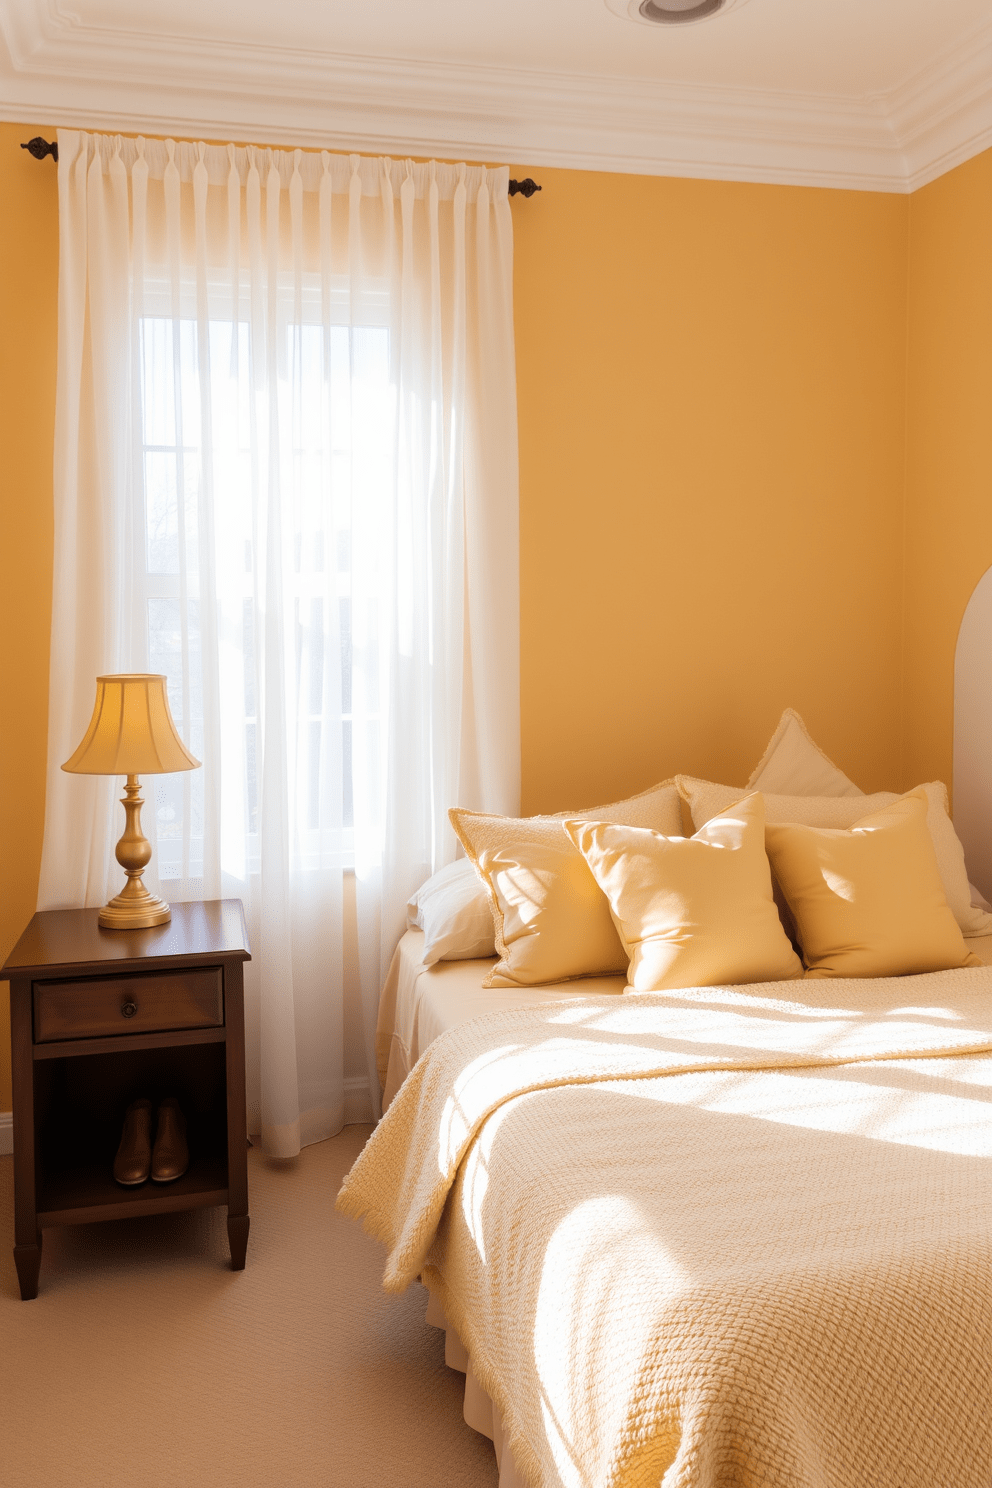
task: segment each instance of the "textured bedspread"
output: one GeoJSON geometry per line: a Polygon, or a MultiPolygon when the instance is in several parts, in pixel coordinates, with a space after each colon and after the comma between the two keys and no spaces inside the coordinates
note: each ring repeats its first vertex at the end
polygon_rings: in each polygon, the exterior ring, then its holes
{"type": "Polygon", "coordinates": [[[399,1290],[423,1270],[472,1354],[474,1369],[501,1410],[515,1461],[536,1486],[838,1488],[991,1488],[992,1462],[992,972],[983,968],[887,981],[781,984],[555,1006],[478,1019],[441,1037],[418,1063],[349,1178],[338,1201],[389,1247],[386,1285],[399,1290]]]}

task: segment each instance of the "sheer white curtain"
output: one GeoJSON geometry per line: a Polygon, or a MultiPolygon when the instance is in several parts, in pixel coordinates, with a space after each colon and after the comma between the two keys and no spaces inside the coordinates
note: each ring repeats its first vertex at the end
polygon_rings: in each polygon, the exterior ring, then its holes
{"type": "Polygon", "coordinates": [[[413,888],[456,854],[446,809],[457,802],[500,812],[518,808],[519,754],[516,416],[511,294],[512,246],[506,170],[59,132],[60,324],[55,471],[56,546],[46,823],[39,908],[100,905],[117,886],[113,849],[122,828],[118,781],[64,775],[59,768],[84,733],[100,671],[164,671],[177,727],[204,767],[184,775],[146,778],[144,826],[156,849],[149,883],[173,901],[235,895],[245,902],[254,953],[248,976],[250,1122],[274,1156],[334,1133],[345,1122],[344,985],[359,981],[370,1099],[377,1104],[372,1035],[379,988],[413,888]],[[358,923],[349,953],[348,908],[358,923]]]}

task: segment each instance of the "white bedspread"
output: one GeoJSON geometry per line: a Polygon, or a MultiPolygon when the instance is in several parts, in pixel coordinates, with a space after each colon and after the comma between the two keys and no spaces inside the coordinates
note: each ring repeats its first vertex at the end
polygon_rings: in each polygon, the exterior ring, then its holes
{"type": "Polygon", "coordinates": [[[422,963],[423,932],[412,928],[404,934],[394,955],[380,1001],[376,1045],[378,1074],[383,1093],[383,1110],[389,1105],[401,1084],[426,1048],[443,1032],[482,1014],[531,1007],[552,1000],[587,999],[622,993],[627,982],[623,976],[589,978],[547,987],[523,988],[486,988],[481,985],[497,958],[440,962],[426,969],[422,963]]]}
{"type": "MultiPolygon", "coordinates": [[[[443,962],[426,969],[422,963],[423,932],[412,928],[403,935],[396,949],[380,999],[376,1044],[378,1074],[385,1110],[425,1049],[442,1033],[482,1014],[533,1007],[539,1003],[577,998],[588,999],[622,993],[627,983],[623,976],[597,977],[544,987],[524,988],[484,988],[482,983],[497,958],[443,962]]],[[[968,938],[968,947],[988,965],[992,965],[992,937],[968,938]]]]}
{"type": "Polygon", "coordinates": [[[992,1471],[992,973],[983,968],[889,981],[788,984],[553,1006],[476,1020],[439,1038],[400,1093],[347,1182],[340,1201],[388,1245],[387,1286],[401,1288],[421,1269],[468,1347],[476,1373],[502,1413],[516,1463],[540,1488],[730,1488],[990,1488],[992,1471]]]}

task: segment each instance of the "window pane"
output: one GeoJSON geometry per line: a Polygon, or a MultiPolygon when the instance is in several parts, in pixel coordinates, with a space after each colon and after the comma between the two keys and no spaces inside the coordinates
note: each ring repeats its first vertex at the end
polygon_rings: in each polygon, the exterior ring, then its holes
{"type": "Polygon", "coordinates": [[[175,372],[172,348],[172,320],[144,318],[141,325],[142,371],[142,420],[145,446],[175,446],[176,440],[174,399],[175,395],[175,372]]]}
{"type": "Polygon", "coordinates": [[[148,574],[163,575],[179,573],[179,518],[176,485],[176,458],[174,453],[146,452],[144,462],[145,479],[146,545],[146,561],[148,574]]]}
{"type": "Polygon", "coordinates": [[[339,856],[354,827],[355,801],[375,799],[381,741],[379,632],[382,627],[384,539],[391,541],[387,497],[392,488],[392,419],[388,334],[384,328],[292,324],[293,297],[281,290],[279,384],[269,388],[266,357],[252,358],[249,321],[232,322],[228,299],[201,346],[195,320],[147,316],[142,323],[142,414],[148,667],[166,675],[175,724],[193,752],[226,777],[205,782],[207,769],[155,778],[160,871],[166,878],[203,873],[204,790],[220,790],[246,843],[238,861],[258,871],[261,790],[285,789],[302,863],[321,864],[329,828],[337,834],[339,856]],[[276,747],[278,769],[264,775],[264,747],[276,747]],[[220,699],[204,709],[205,659],[207,684],[220,699]],[[205,639],[199,620],[204,603],[209,623],[205,639]],[[275,721],[287,731],[280,742],[271,734],[275,721]],[[218,737],[204,735],[205,716],[218,737]],[[363,756],[352,762],[356,740],[363,756]]]}

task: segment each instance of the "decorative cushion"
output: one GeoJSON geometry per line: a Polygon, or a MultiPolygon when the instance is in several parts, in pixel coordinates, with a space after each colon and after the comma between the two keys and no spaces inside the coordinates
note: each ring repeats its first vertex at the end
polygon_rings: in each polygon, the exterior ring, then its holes
{"type": "MultiPolygon", "coordinates": [[[[927,804],[926,822],[931,835],[947,903],[963,935],[980,936],[992,934],[992,915],[972,905],[972,889],[968,881],[963,849],[949,816],[946,787],[941,782],[932,782],[917,788],[925,793],[927,804]]],[[[892,804],[902,798],[897,793],[882,792],[869,796],[823,797],[765,794],[766,821],[770,823],[796,823],[818,828],[849,829],[864,815],[892,804]]],[[[694,825],[698,828],[714,815],[729,806],[740,793],[734,788],[681,776],[677,778],[679,788],[689,805],[694,825]]]]}
{"type": "Polygon", "coordinates": [[[819,828],[793,823],[766,822],[766,844],[775,875],[794,916],[809,977],[871,977],[921,973],[983,963],[969,951],[946,901],[932,838],[927,827],[928,795],[921,787],[861,817],[850,830],[819,828]]]}
{"type": "Polygon", "coordinates": [[[755,794],[710,821],[690,839],[665,836],[648,829],[596,822],[568,821],[564,827],[582,853],[606,897],[630,960],[628,983],[635,992],[800,978],[803,969],[785,934],[773,902],[771,876],[764,845],[764,813],[761,795],[755,794]]]}
{"type": "Polygon", "coordinates": [[[681,801],[674,781],[666,781],[630,799],[582,812],[517,819],[453,809],[448,813],[455,831],[486,885],[495,929],[495,947],[500,960],[485,980],[484,986],[527,986],[554,983],[580,977],[626,972],[628,959],[613,923],[608,904],[583,857],[563,828],[563,819],[606,821],[648,827],[673,836],[681,836],[681,801]]]}
{"type": "Polygon", "coordinates": [[[487,890],[472,861],[463,858],[439,870],[420,887],[408,904],[407,925],[424,930],[423,964],[428,967],[439,961],[490,957],[495,955],[495,934],[487,890]]]}
{"type": "Polygon", "coordinates": [[[812,740],[802,719],[792,708],[786,708],[762,757],[747,783],[747,790],[766,794],[844,797],[861,796],[862,792],[825,754],[812,740]]]}
{"type": "MultiPolygon", "coordinates": [[[[792,709],[786,709],[759,764],[748,781],[748,789],[787,795],[857,796],[863,794],[828,758],[812,740],[801,717],[792,709]]],[[[992,913],[992,906],[974,885],[969,883],[971,908],[992,913]]],[[[988,930],[970,930],[962,924],[964,934],[992,934],[992,920],[988,930]]]]}

